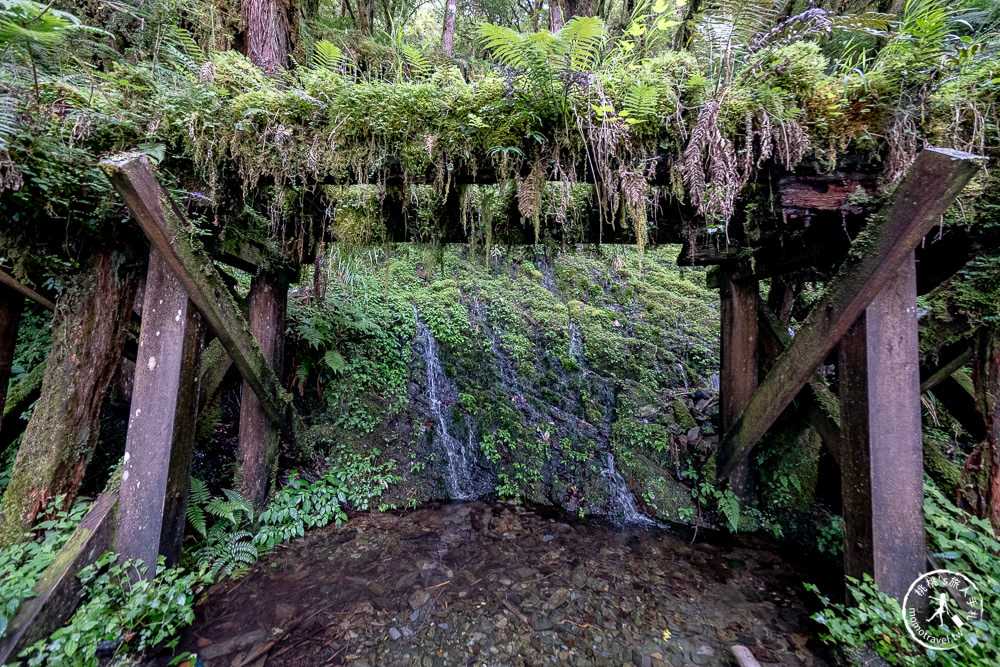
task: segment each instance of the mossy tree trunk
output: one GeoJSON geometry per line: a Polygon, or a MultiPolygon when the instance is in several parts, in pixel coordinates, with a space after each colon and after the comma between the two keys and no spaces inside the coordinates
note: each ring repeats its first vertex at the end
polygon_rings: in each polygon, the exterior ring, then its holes
{"type": "Polygon", "coordinates": [[[291,40],[290,30],[297,11],[297,3],[292,0],[242,0],[244,20],[246,26],[245,41],[246,54],[252,62],[271,76],[287,67],[291,40]]]}
{"type": "Polygon", "coordinates": [[[986,422],[986,432],[983,448],[983,459],[988,462],[988,477],[985,490],[986,508],[988,517],[996,531],[1000,534],[1000,327],[995,326],[981,332],[975,355],[974,368],[974,383],[978,407],[986,422]]]}
{"type": "Polygon", "coordinates": [[[97,255],[88,273],[61,297],[53,321],[53,345],[47,362],[40,396],[24,435],[0,509],[0,547],[14,543],[29,529],[54,496],[66,494],[61,507],[68,507],[76,497],[87,464],[98,441],[101,405],[119,362],[139,279],[134,272],[122,269],[120,256],[102,253],[97,255]]]}

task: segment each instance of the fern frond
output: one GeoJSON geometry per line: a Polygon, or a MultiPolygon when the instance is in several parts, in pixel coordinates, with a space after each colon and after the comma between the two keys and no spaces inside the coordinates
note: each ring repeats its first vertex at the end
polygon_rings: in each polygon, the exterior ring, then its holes
{"type": "Polygon", "coordinates": [[[656,115],[656,109],[659,96],[658,90],[654,86],[640,84],[636,84],[627,91],[623,101],[623,109],[620,115],[630,124],[635,125],[651,118],[656,115]]]}
{"type": "Polygon", "coordinates": [[[17,124],[17,101],[13,96],[5,95],[0,95],[0,151],[5,151],[10,138],[15,133],[17,124]]]}
{"type": "Polygon", "coordinates": [[[414,79],[425,79],[431,75],[431,66],[426,56],[416,49],[408,44],[401,44],[401,51],[414,79]]]}
{"type": "Polygon", "coordinates": [[[573,71],[590,71],[596,67],[600,59],[607,34],[606,26],[602,18],[578,16],[567,22],[558,34],[558,38],[565,46],[568,52],[569,66],[573,71]]]}
{"type": "Polygon", "coordinates": [[[340,48],[331,42],[326,40],[319,40],[314,44],[313,63],[314,68],[325,69],[331,71],[339,71],[341,67],[344,57],[343,53],[340,48]]]}

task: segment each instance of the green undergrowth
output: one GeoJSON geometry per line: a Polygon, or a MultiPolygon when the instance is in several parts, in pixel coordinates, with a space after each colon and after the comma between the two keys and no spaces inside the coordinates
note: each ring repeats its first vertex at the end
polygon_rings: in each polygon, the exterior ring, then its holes
{"type": "MultiPolygon", "coordinates": [[[[857,665],[866,651],[875,651],[883,661],[891,664],[936,665],[974,667],[997,665],[1000,660],[1000,621],[994,612],[1000,607],[1000,545],[988,521],[973,516],[955,507],[929,480],[925,485],[925,511],[928,549],[943,569],[963,574],[971,580],[983,605],[981,618],[972,619],[964,610],[963,641],[956,648],[935,651],[916,644],[905,627],[899,603],[878,590],[871,578],[866,575],[863,581],[850,580],[848,592],[851,599],[849,605],[834,603],[820,594],[825,609],[812,617],[825,628],[820,636],[823,641],[837,647],[857,665]]],[[[806,587],[819,595],[818,589],[811,585],[806,587]]]]}
{"type": "MultiPolygon", "coordinates": [[[[557,505],[580,515],[605,512],[608,490],[600,475],[607,452],[614,452],[625,475],[636,484],[636,497],[649,496],[649,510],[663,518],[682,519],[681,508],[694,506],[689,490],[680,482],[679,471],[693,461],[699,466],[707,451],[677,444],[694,427],[691,393],[717,371],[718,314],[715,294],[704,285],[704,272],[675,266],[676,247],[648,248],[644,254],[624,245],[562,250],[550,247],[507,248],[484,257],[463,246],[429,247],[402,245],[362,251],[342,249],[326,265],[334,267],[323,288],[289,304],[299,405],[310,425],[311,448],[320,454],[333,442],[360,453],[375,446],[396,461],[402,481],[390,494],[392,503],[403,505],[447,496],[442,479],[446,458],[433,439],[440,426],[429,414],[425,352],[417,334],[417,321],[427,327],[436,344],[441,368],[452,387],[440,389],[447,428],[455,437],[477,446],[477,466],[499,496],[557,505]]],[[[714,433],[708,418],[698,414],[706,438],[714,433]]]]}

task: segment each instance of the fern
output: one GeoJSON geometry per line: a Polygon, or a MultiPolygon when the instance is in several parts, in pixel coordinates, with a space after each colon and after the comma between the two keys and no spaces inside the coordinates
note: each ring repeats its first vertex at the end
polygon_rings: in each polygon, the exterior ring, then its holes
{"type": "Polygon", "coordinates": [[[407,44],[401,44],[401,50],[404,58],[411,72],[414,79],[425,79],[429,77],[431,73],[431,66],[426,56],[415,48],[407,44]]]}
{"type": "Polygon", "coordinates": [[[313,58],[313,67],[319,69],[325,69],[331,71],[339,71],[345,58],[340,48],[331,42],[326,40],[320,40],[315,43],[313,58]]]}
{"type": "Polygon", "coordinates": [[[730,531],[734,533],[738,531],[740,519],[740,502],[738,497],[730,489],[726,489],[718,498],[718,507],[727,520],[730,531]]]}
{"type": "Polygon", "coordinates": [[[692,41],[696,56],[704,63],[719,85],[723,85],[730,80],[742,61],[752,52],[752,46],[759,37],[772,29],[781,17],[774,0],[721,0],[713,3],[695,19],[695,34],[692,41]]]}
{"type": "Polygon", "coordinates": [[[599,63],[607,33],[605,24],[600,18],[578,16],[567,22],[558,34],[559,41],[567,52],[569,68],[574,71],[590,71],[596,68],[599,63]]]}
{"type": "Polygon", "coordinates": [[[5,151],[10,138],[15,133],[18,119],[17,116],[17,101],[13,96],[7,95],[0,95],[0,151],[5,151]]]}
{"type": "Polygon", "coordinates": [[[210,501],[211,496],[207,486],[204,482],[196,478],[192,477],[190,481],[190,486],[188,503],[187,508],[187,517],[189,522],[196,532],[204,538],[207,534],[207,521],[204,506],[210,501]]]}
{"type": "Polygon", "coordinates": [[[619,115],[627,122],[632,125],[636,125],[655,116],[659,95],[658,90],[653,86],[641,84],[636,84],[628,90],[623,100],[623,109],[619,115]]]}

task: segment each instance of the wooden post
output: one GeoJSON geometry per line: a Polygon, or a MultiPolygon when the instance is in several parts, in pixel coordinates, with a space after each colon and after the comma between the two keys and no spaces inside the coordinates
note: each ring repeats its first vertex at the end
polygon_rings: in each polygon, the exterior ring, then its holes
{"type": "Polygon", "coordinates": [[[852,245],[852,252],[835,279],[827,287],[822,300],[813,307],[787,351],[781,356],[732,427],[721,440],[716,455],[720,480],[729,475],[794,398],[833,348],[886,285],[923,237],[936,225],[947,208],[979,168],[981,157],[967,153],[945,149],[927,148],[918,155],[906,178],[896,190],[892,203],[881,218],[871,223],[852,245]]]}
{"type": "MultiPolygon", "coordinates": [[[[276,471],[279,431],[273,425],[249,384],[244,381],[242,395],[239,434],[239,463],[237,479],[237,489],[259,511],[264,508],[276,471]]],[[[249,295],[249,324],[251,333],[257,341],[264,358],[270,363],[276,374],[280,377],[284,350],[284,328],[287,299],[287,282],[278,274],[266,272],[254,278],[249,295]]]]}
{"type": "Polygon", "coordinates": [[[926,554],[923,511],[923,447],[921,417],[915,261],[912,253],[842,340],[840,350],[842,450],[841,461],[845,530],[845,575],[860,578],[865,571],[872,574],[881,591],[901,601],[911,583],[925,570],[926,554]]]}
{"type": "Polygon", "coordinates": [[[2,427],[3,409],[5,405],[11,370],[22,312],[25,300],[17,293],[3,285],[0,285],[0,427],[2,427]]]}
{"type": "MultiPolygon", "coordinates": [[[[758,380],[758,318],[757,305],[759,297],[758,281],[734,281],[724,275],[720,292],[721,334],[720,375],[720,420],[724,432],[731,428],[756,389],[758,380]]],[[[753,497],[753,474],[748,460],[744,460],[734,470],[730,477],[731,488],[744,502],[753,497]]]]}
{"type": "Polygon", "coordinates": [[[296,438],[300,421],[292,405],[290,394],[283,389],[277,376],[262,354],[243,316],[215,267],[210,256],[192,239],[189,223],[165,190],[161,188],[148,156],[138,153],[126,153],[101,161],[100,166],[116,189],[153,246],[159,250],[212,331],[217,337],[271,419],[278,423],[292,441],[296,438]]]}
{"type": "Polygon", "coordinates": [[[198,397],[197,375],[203,336],[201,317],[159,251],[154,247],[150,252],[138,353],[122,476],[116,547],[123,559],[137,558],[150,567],[144,575],[150,580],[154,575],[158,555],[163,553],[169,566],[179,559],[184,526],[198,397]]]}

